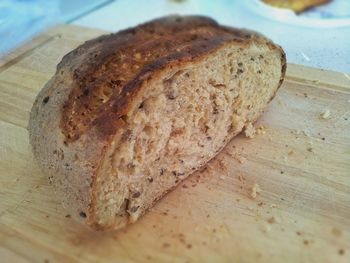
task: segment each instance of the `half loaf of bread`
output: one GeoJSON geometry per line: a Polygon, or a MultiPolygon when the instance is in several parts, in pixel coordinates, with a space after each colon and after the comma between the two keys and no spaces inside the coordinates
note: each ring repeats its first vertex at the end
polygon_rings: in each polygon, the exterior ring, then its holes
{"type": "Polygon", "coordinates": [[[258,33],[221,26],[211,19],[197,16],[172,16],[158,19],[124,31],[104,36],[88,41],[65,56],[57,67],[57,72],[38,95],[31,110],[29,126],[30,141],[34,154],[40,165],[48,175],[63,203],[73,217],[78,218],[94,229],[117,229],[135,221],[160,198],[192,173],[202,167],[220,151],[224,146],[248,124],[256,120],[274,96],[284,77],[286,66],[285,54],[280,47],[258,33]]]}

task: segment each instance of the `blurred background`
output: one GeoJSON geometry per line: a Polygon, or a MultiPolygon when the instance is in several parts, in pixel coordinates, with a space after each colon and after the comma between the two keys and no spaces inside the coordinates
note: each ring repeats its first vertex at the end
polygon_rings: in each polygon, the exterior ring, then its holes
{"type": "Polygon", "coordinates": [[[170,14],[199,14],[209,16],[221,23],[236,27],[247,28],[259,31],[273,40],[284,48],[289,62],[324,69],[350,73],[350,0],[227,0],[110,0],[0,0],[0,58],[37,35],[42,31],[59,23],[64,23],[102,29],[108,31],[116,31],[133,26],[151,19],[170,14]],[[312,7],[302,5],[309,2],[321,3],[322,5],[312,7]]]}

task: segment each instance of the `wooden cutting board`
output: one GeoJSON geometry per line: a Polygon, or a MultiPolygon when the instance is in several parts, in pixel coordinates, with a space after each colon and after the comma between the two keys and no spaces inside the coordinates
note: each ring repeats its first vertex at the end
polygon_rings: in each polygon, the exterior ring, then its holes
{"type": "Polygon", "coordinates": [[[55,70],[55,66],[65,54],[85,40],[100,35],[102,31],[64,25],[48,31],[0,61],[0,262],[211,262],[350,262],[350,77],[346,74],[318,70],[289,64],[286,80],[266,112],[255,126],[265,126],[266,132],[251,139],[241,135],[236,138],[202,171],[194,174],[164,198],[137,223],[117,232],[95,233],[75,223],[61,206],[46,178],[34,161],[28,142],[27,126],[29,111],[36,95],[55,70]],[[331,114],[324,119],[319,115],[327,111],[331,114]],[[252,188],[260,188],[255,198],[252,188]]]}

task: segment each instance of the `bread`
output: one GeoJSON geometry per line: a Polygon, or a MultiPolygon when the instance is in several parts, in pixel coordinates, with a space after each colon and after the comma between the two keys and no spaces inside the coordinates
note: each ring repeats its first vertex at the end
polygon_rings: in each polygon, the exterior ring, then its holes
{"type": "Polygon", "coordinates": [[[319,6],[330,2],[332,0],[261,0],[267,4],[277,7],[283,8],[290,9],[297,13],[300,13],[313,7],[319,6]]]}
{"type": "Polygon", "coordinates": [[[158,19],[136,27],[88,41],[65,56],[57,67],[57,72],[37,96],[30,114],[29,129],[30,140],[35,158],[48,175],[64,205],[70,212],[72,217],[79,219],[92,228],[99,230],[120,228],[135,221],[160,198],[192,173],[202,167],[211,159],[236,135],[247,125],[257,119],[274,96],[284,77],[286,66],[286,58],[282,49],[263,36],[254,32],[221,26],[211,19],[197,16],[172,16],[158,19]]]}

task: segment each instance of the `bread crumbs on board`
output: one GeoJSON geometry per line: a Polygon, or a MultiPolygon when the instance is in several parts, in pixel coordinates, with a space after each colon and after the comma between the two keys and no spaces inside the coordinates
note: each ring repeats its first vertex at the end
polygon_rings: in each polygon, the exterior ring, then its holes
{"type": "Polygon", "coordinates": [[[254,138],[255,136],[256,131],[254,127],[251,123],[248,123],[245,127],[245,128],[244,132],[246,137],[250,138],[254,138]]]}
{"type": "Polygon", "coordinates": [[[267,133],[266,132],[266,128],[262,125],[257,128],[256,129],[256,134],[259,135],[267,133]]]}
{"type": "Polygon", "coordinates": [[[250,138],[254,138],[256,136],[254,135],[259,135],[267,133],[266,132],[266,128],[262,125],[256,128],[251,124],[253,123],[248,123],[245,128],[244,132],[246,137],[250,138]]]}
{"type": "Polygon", "coordinates": [[[239,154],[241,153],[236,153],[232,154],[228,154],[228,155],[237,161],[241,164],[243,164],[246,160],[247,159],[239,154]]]}
{"type": "Polygon", "coordinates": [[[231,157],[237,161],[241,164],[245,163],[247,159],[238,152],[232,153],[225,151],[223,151],[223,153],[231,157]]]}
{"type": "Polygon", "coordinates": [[[331,111],[327,109],[321,113],[320,116],[322,119],[329,119],[331,114],[330,112],[331,111]]]}
{"type": "Polygon", "coordinates": [[[227,168],[224,161],[223,160],[219,160],[219,165],[220,169],[224,171],[228,169],[227,168]]]}
{"type": "Polygon", "coordinates": [[[237,154],[235,155],[234,156],[235,161],[236,160],[241,164],[245,163],[247,159],[244,157],[238,154],[237,154]]]}
{"type": "Polygon", "coordinates": [[[271,224],[280,223],[281,221],[279,217],[271,216],[273,217],[268,218],[267,221],[270,225],[271,224]]]}
{"type": "Polygon", "coordinates": [[[260,186],[256,183],[255,183],[252,188],[251,196],[254,200],[257,196],[257,194],[261,192],[260,186]]]}

